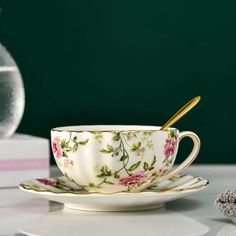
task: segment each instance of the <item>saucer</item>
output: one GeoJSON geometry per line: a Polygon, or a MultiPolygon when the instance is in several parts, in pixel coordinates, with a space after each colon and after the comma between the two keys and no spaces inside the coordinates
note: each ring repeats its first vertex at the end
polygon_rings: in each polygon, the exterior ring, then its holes
{"type": "Polygon", "coordinates": [[[179,175],[171,178],[171,179],[162,181],[149,187],[142,192],[136,193],[127,193],[125,192],[109,194],[99,193],[92,193],[88,192],[75,183],[71,181],[64,176],[53,178],[35,179],[23,182],[18,186],[22,190],[34,194],[52,201],[63,203],[65,207],[78,210],[93,211],[133,211],[154,209],[162,207],[168,202],[181,198],[206,188],[209,182],[208,180],[202,177],[196,177],[189,175],[179,175]]]}

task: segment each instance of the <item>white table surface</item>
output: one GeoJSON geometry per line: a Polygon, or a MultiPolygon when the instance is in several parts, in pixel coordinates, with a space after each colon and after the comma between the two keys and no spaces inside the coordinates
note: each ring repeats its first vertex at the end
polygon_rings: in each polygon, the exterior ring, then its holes
{"type": "MultiPolygon", "coordinates": [[[[61,235],[80,235],[84,236],[97,235],[110,235],[114,236],[119,235],[137,236],[142,235],[179,236],[204,235],[231,236],[236,235],[236,226],[223,216],[214,206],[214,201],[219,194],[227,189],[231,189],[236,188],[236,165],[192,165],[185,173],[208,178],[210,183],[208,188],[185,198],[177,200],[166,205],[165,208],[150,211],[110,213],[100,212],[82,212],[63,209],[63,205],[53,202],[49,202],[17,189],[0,189],[0,236],[7,235],[26,235],[19,232],[19,228],[29,230],[32,235],[58,236],[61,235]]],[[[53,176],[58,175],[57,168],[53,167],[51,172],[53,176]]]]}

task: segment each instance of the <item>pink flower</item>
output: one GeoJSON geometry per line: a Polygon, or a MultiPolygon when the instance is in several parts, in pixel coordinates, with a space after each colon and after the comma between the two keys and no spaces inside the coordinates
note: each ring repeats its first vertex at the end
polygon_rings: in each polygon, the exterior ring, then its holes
{"type": "Polygon", "coordinates": [[[58,181],[46,178],[42,178],[44,179],[38,179],[36,180],[45,185],[55,186],[57,182],[58,181]]]}
{"type": "Polygon", "coordinates": [[[53,153],[57,159],[61,158],[63,155],[63,151],[61,146],[60,145],[60,141],[59,137],[54,137],[52,141],[52,149],[53,153]]]}
{"type": "Polygon", "coordinates": [[[65,159],[64,161],[64,165],[67,166],[73,166],[74,164],[73,160],[65,159]]]}
{"type": "Polygon", "coordinates": [[[137,172],[128,177],[126,177],[119,179],[119,184],[125,186],[132,186],[137,184],[141,184],[145,182],[148,177],[147,173],[143,172],[145,171],[140,171],[138,172],[137,172]]]}
{"type": "Polygon", "coordinates": [[[164,150],[166,158],[167,158],[174,155],[176,147],[177,141],[175,137],[171,138],[166,139],[166,145],[165,143],[164,148],[166,150],[164,150]]]}

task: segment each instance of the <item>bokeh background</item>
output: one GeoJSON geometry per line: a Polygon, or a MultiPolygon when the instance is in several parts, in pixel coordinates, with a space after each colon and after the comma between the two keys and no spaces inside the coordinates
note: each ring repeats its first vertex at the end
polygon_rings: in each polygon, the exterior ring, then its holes
{"type": "MultiPolygon", "coordinates": [[[[234,124],[236,117],[236,1],[228,1],[143,1],[73,0],[34,0],[0,0],[0,42],[5,45],[17,62],[23,76],[26,93],[26,107],[23,119],[18,131],[49,138],[51,127],[78,124],[126,124],[161,125],[188,100],[197,95],[202,95],[202,101],[191,113],[175,125],[181,130],[191,130],[197,133],[202,141],[202,149],[196,163],[236,163],[235,149],[236,145],[236,128],[234,124]]],[[[181,146],[178,161],[182,161],[191,148],[191,141],[185,140],[181,146]]]]}

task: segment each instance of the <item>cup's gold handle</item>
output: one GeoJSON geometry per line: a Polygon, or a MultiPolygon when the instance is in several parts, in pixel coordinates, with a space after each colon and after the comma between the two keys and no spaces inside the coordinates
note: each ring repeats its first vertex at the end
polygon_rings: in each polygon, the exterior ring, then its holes
{"type": "Polygon", "coordinates": [[[161,180],[168,179],[179,173],[185,169],[194,161],[198,154],[200,150],[201,143],[199,137],[194,133],[189,131],[186,131],[179,133],[179,143],[184,137],[188,137],[191,138],[193,141],[193,148],[189,156],[175,169],[161,178],[161,180]]]}

